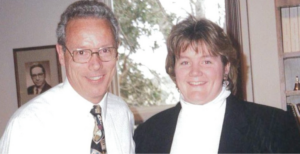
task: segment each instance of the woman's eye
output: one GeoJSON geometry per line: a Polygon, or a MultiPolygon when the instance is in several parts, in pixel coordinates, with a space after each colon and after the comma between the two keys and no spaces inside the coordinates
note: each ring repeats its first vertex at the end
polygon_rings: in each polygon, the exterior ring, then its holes
{"type": "Polygon", "coordinates": [[[202,63],[206,64],[211,64],[211,61],[207,61],[207,60],[202,63]]]}
{"type": "Polygon", "coordinates": [[[189,63],[186,61],[184,61],[179,64],[183,65],[187,65],[189,63]]]}

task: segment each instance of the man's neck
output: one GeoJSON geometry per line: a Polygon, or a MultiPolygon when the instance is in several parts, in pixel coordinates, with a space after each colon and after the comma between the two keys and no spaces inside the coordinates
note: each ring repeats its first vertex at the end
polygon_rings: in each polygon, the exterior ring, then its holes
{"type": "Polygon", "coordinates": [[[45,82],[40,86],[36,86],[36,88],[41,89],[43,88],[46,82],[45,82]]]}

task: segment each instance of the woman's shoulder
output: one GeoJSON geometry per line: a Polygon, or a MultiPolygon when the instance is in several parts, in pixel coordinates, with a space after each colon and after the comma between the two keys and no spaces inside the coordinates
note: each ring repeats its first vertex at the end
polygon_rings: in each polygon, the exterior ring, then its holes
{"type": "Polygon", "coordinates": [[[237,97],[231,96],[229,98],[228,96],[227,103],[228,109],[226,110],[229,110],[233,112],[237,112],[241,114],[242,115],[246,115],[246,117],[251,118],[258,117],[262,119],[271,119],[277,117],[281,117],[278,119],[282,119],[282,118],[287,116],[287,112],[281,109],[274,107],[266,105],[253,102],[246,101],[235,98],[237,97]]]}
{"type": "Polygon", "coordinates": [[[134,139],[136,143],[136,148],[137,146],[136,152],[142,153],[146,152],[157,153],[165,153],[172,140],[172,137],[175,131],[178,115],[180,111],[181,107],[181,106],[179,102],[176,106],[165,110],[153,116],[138,126],[135,130],[134,135],[134,139]]]}
{"type": "Polygon", "coordinates": [[[138,129],[150,129],[156,127],[161,127],[165,125],[171,125],[172,123],[176,123],[179,112],[181,108],[181,106],[179,102],[176,106],[170,108],[160,112],[154,115],[141,124],[139,125],[138,129]]]}
{"type": "Polygon", "coordinates": [[[177,105],[176,103],[176,106],[170,108],[162,111],[154,115],[147,120],[146,119],[145,123],[155,121],[159,121],[173,117],[178,117],[179,112],[181,108],[181,106],[179,102],[177,105]]]}

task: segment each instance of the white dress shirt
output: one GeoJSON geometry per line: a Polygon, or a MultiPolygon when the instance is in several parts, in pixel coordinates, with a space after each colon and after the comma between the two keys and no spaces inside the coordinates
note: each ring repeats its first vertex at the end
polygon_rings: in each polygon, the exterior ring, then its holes
{"type": "Polygon", "coordinates": [[[230,91],[223,87],[223,88],[219,95],[213,100],[203,105],[197,105],[186,102],[182,95],[180,101],[182,108],[179,114],[176,127],[171,149],[171,154],[184,154],[182,153],[191,154],[201,153],[206,154],[214,154],[218,153],[219,144],[225,112],[226,104],[226,98],[230,95],[230,91]]]}
{"type": "MultiPolygon", "coordinates": [[[[67,80],[63,83],[58,85],[33,99],[17,110],[11,118],[1,139],[0,144],[0,154],[42,154],[89,154],[92,140],[94,125],[94,119],[90,111],[94,104],[93,104],[82,97],[73,89],[67,80]]],[[[134,121],[132,113],[125,102],[120,98],[108,92],[99,104],[102,109],[102,115],[106,140],[107,154],[129,154],[134,153],[135,148],[133,138],[133,127],[134,121]]]]}

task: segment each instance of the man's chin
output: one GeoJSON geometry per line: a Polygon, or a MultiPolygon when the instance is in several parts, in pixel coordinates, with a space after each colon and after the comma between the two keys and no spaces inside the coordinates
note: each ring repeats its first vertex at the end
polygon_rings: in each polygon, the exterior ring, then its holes
{"type": "Polygon", "coordinates": [[[39,88],[43,85],[41,84],[36,84],[35,86],[39,88]]]}

